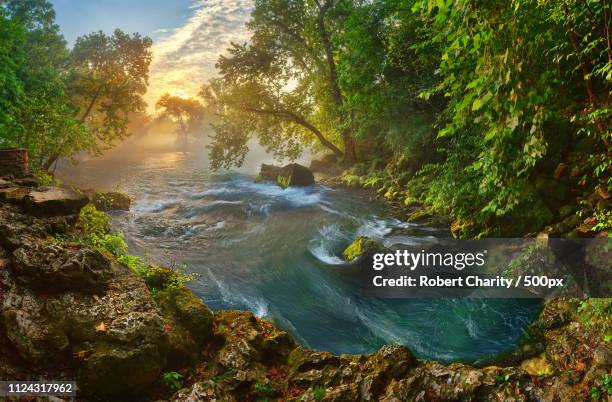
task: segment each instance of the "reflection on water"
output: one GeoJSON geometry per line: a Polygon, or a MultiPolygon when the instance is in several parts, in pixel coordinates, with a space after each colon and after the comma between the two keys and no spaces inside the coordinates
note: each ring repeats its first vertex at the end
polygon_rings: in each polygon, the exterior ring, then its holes
{"type": "Polygon", "coordinates": [[[410,223],[401,222],[388,216],[380,205],[370,202],[360,193],[321,186],[283,189],[271,183],[253,183],[254,172],[212,174],[207,168],[207,161],[186,152],[159,152],[145,157],[86,161],[76,168],[64,169],[59,173],[65,180],[81,186],[107,189],[122,188],[135,199],[131,212],[114,214],[115,226],[124,232],[133,252],[147,255],[159,261],[186,263],[189,270],[201,276],[189,286],[214,309],[249,309],[259,316],[273,320],[307,346],[337,353],[371,352],[386,343],[400,343],[409,347],[420,357],[446,361],[486,359],[513,348],[538,307],[536,302],[505,300],[382,300],[359,297],[356,272],[339,265],[341,250],[358,235],[373,237],[387,243],[418,244],[434,236],[447,236],[447,232],[410,223]]]}

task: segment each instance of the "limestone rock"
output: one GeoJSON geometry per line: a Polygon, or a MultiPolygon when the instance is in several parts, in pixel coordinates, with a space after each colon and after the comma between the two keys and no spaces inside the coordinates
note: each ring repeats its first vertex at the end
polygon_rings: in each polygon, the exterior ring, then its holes
{"type": "Polygon", "coordinates": [[[213,324],[213,312],[185,286],[164,289],[158,293],[156,300],[166,321],[166,331],[169,338],[168,365],[173,368],[196,363],[199,356],[199,352],[204,342],[211,337],[213,324]]]}
{"type": "Polygon", "coordinates": [[[0,246],[11,252],[23,245],[39,241],[47,237],[49,228],[41,222],[37,221],[34,217],[22,214],[18,208],[12,205],[5,205],[0,206],[0,246]]]}
{"type": "Polygon", "coordinates": [[[22,247],[14,251],[14,271],[20,282],[26,283],[33,288],[58,291],[74,290],[89,291],[100,291],[104,289],[113,273],[110,261],[98,251],[83,247],[71,247],[48,244],[36,244],[22,247]]]}
{"type": "Polygon", "coordinates": [[[83,194],[78,193],[71,189],[61,187],[47,186],[31,191],[25,199],[25,206],[27,211],[37,216],[47,216],[70,215],[77,214],[89,201],[87,197],[83,194]]]}

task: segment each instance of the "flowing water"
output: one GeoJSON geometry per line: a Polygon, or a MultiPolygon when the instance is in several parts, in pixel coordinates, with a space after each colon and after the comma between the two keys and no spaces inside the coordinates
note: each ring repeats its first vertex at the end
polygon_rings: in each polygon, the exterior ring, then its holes
{"type": "Polygon", "coordinates": [[[199,273],[199,278],[188,285],[214,310],[229,309],[247,309],[259,316],[272,320],[306,346],[336,353],[369,353],[388,343],[403,343],[419,357],[444,361],[485,361],[514,348],[539,307],[535,301],[459,299],[387,300],[360,297],[356,273],[339,265],[341,251],[358,235],[365,235],[390,244],[400,243],[417,244],[433,237],[448,237],[447,231],[395,220],[386,213],[384,205],[371,201],[361,192],[322,186],[283,189],[272,183],[254,183],[255,170],[214,174],[207,169],[208,162],[182,152],[160,152],[147,157],[85,161],[75,168],[64,169],[59,173],[64,180],[85,187],[109,190],[119,188],[131,195],[134,201],[131,211],[113,214],[114,226],[125,233],[131,251],[167,263],[186,264],[186,271],[199,273]]]}

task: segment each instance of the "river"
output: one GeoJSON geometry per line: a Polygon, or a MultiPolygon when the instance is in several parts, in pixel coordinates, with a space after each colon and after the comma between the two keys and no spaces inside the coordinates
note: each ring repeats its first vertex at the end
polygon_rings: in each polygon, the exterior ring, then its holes
{"type": "Polygon", "coordinates": [[[283,189],[272,183],[254,183],[258,160],[248,159],[244,168],[238,171],[210,172],[204,150],[194,147],[189,153],[161,147],[153,152],[119,153],[112,157],[85,160],[75,167],[62,167],[57,174],[64,181],[81,187],[108,190],[119,189],[128,193],[134,201],[130,212],[113,213],[113,227],[123,232],[132,252],[168,264],[186,264],[184,269],[199,276],[187,285],[214,310],[229,309],[246,309],[279,325],[307,347],[338,353],[370,353],[387,343],[400,343],[410,348],[418,357],[443,361],[485,362],[513,349],[538,310],[538,302],[525,300],[440,299],[400,300],[364,298],[360,296],[355,272],[342,268],[339,254],[359,234],[390,243],[418,244],[434,237],[449,237],[449,231],[396,220],[385,211],[385,205],[371,200],[362,192],[316,185],[312,187],[283,189]]]}

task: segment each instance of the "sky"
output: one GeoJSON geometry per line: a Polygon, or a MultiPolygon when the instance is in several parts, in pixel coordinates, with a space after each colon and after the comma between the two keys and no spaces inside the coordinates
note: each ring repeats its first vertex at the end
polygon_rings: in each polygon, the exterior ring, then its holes
{"type": "Polygon", "coordinates": [[[163,93],[167,92],[173,95],[185,97],[195,96],[202,84],[215,75],[215,63],[221,53],[233,42],[242,43],[247,41],[248,35],[244,24],[248,20],[254,0],[59,0],[50,0],[56,11],[56,19],[65,38],[71,47],[77,37],[95,31],[101,30],[110,34],[117,27],[129,33],[138,32],[153,39],[153,59],[150,69],[150,82],[149,89],[145,97],[149,107],[149,112],[153,112],[155,103],[163,93]]]}

